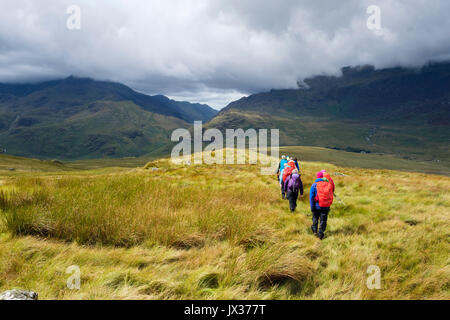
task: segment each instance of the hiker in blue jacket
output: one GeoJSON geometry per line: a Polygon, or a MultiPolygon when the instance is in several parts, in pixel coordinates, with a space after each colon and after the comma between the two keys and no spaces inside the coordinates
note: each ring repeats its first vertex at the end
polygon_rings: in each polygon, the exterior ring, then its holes
{"type": "Polygon", "coordinates": [[[284,183],[284,190],[287,196],[286,196],[289,201],[290,210],[292,213],[296,211],[295,210],[297,206],[297,200],[298,198],[303,196],[304,190],[302,181],[299,173],[297,169],[294,169],[291,175],[287,177],[285,182],[284,183]]]}
{"type": "Polygon", "coordinates": [[[284,169],[289,166],[287,162],[283,164],[285,165],[284,166],[283,169],[280,171],[278,179],[279,179],[279,183],[281,188],[282,199],[286,199],[286,196],[284,188],[283,175],[284,169]]]}
{"type": "MultiPolygon", "coordinates": [[[[278,180],[280,184],[280,174],[282,177],[282,172],[285,166],[288,162],[285,155],[283,155],[281,161],[280,159],[279,165],[278,165],[276,174],[277,176],[277,182],[278,180]]],[[[283,198],[284,200],[284,195],[283,198]]],[[[283,195],[283,192],[282,193],[283,195]]]]}
{"type": "Polygon", "coordinates": [[[312,221],[313,223],[311,227],[312,232],[321,240],[324,238],[324,234],[327,226],[328,215],[330,211],[330,207],[332,203],[334,187],[324,175],[323,171],[317,173],[317,178],[311,187],[310,192],[310,203],[312,215],[312,221]],[[319,204],[319,197],[318,184],[322,182],[327,182],[324,184],[330,186],[326,186],[320,185],[321,191],[320,193],[322,198],[320,203],[325,203],[328,205],[321,207],[319,204]],[[320,221],[320,226],[318,229],[319,219],[320,221]]]}
{"type": "Polygon", "coordinates": [[[276,174],[277,174],[278,178],[276,179],[279,179],[280,172],[284,169],[286,163],[288,163],[287,159],[286,161],[286,156],[284,155],[283,154],[282,158],[279,163],[276,174]]]}

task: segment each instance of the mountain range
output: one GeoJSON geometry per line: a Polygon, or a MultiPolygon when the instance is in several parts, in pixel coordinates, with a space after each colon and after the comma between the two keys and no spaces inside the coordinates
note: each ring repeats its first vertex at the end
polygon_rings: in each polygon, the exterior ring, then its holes
{"type": "Polygon", "coordinates": [[[350,67],[342,68],[342,76],[318,76],[307,79],[300,83],[298,89],[290,90],[274,90],[249,96],[231,103],[209,122],[207,127],[226,128],[280,128],[280,145],[318,146],[357,152],[395,154],[406,158],[437,161],[450,160],[450,63],[431,63],[419,69],[395,68],[376,70],[371,66],[350,67]]]}
{"type": "Polygon", "coordinates": [[[137,92],[122,84],[75,77],[35,84],[0,84],[0,148],[6,148],[7,153],[38,158],[78,159],[168,154],[173,144],[170,140],[170,133],[176,128],[190,128],[194,120],[203,120],[205,128],[240,129],[280,128],[280,144],[287,146],[299,145],[324,147],[355,152],[395,154],[406,158],[450,162],[450,63],[431,63],[421,68],[393,68],[376,70],[373,66],[344,67],[340,76],[315,76],[299,82],[297,89],[275,90],[251,95],[231,103],[219,112],[206,105],[175,101],[161,95],[151,96],[137,92]]]}
{"type": "Polygon", "coordinates": [[[164,152],[170,145],[170,133],[174,128],[187,127],[195,120],[208,121],[218,112],[206,105],[175,101],[161,95],[150,96],[137,92],[122,84],[82,78],[69,77],[65,79],[35,84],[0,84],[0,148],[6,148],[7,153],[18,155],[45,158],[74,159],[109,157],[139,156],[155,152],[164,152]]]}

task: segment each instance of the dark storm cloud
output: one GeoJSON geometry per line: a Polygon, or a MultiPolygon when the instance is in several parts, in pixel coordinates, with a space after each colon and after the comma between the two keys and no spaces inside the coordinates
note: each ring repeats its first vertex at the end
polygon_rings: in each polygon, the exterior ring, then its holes
{"type": "Polygon", "coordinates": [[[29,81],[62,77],[72,74],[124,82],[137,90],[153,94],[160,93],[176,98],[184,98],[220,107],[242,95],[272,88],[294,88],[298,79],[321,73],[337,74],[343,65],[374,64],[377,68],[397,65],[418,66],[430,60],[450,59],[450,2],[446,0],[371,0],[325,1],[273,0],[269,1],[251,0],[177,0],[165,1],[111,0],[107,1],[69,0],[57,1],[1,0],[0,8],[0,81],[29,81]],[[365,24],[369,16],[365,11],[369,5],[377,5],[381,8],[382,30],[370,31],[365,24]],[[71,4],[81,7],[81,30],[66,29],[67,9],[71,4]]]}

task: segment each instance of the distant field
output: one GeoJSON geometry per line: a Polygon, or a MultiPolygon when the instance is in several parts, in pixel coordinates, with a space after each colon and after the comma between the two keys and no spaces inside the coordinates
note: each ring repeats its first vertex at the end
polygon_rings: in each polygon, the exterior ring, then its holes
{"type": "MultiPolygon", "coordinates": [[[[411,160],[405,159],[391,155],[362,154],[318,147],[298,146],[280,147],[280,155],[285,154],[298,157],[300,161],[319,162],[324,162],[346,167],[384,169],[437,174],[450,175],[450,163],[445,161],[439,162],[411,160]]],[[[114,158],[84,160],[65,162],[46,160],[31,159],[0,154],[0,175],[12,175],[23,174],[27,172],[64,172],[68,174],[75,171],[86,170],[95,170],[109,168],[129,168],[142,167],[149,161],[163,157],[162,155],[158,156],[153,156],[112,159],[114,158]]]]}
{"type": "Polygon", "coordinates": [[[329,163],[345,167],[383,169],[398,170],[402,171],[419,172],[437,174],[450,175],[450,163],[445,161],[439,162],[411,160],[401,158],[391,155],[363,154],[316,147],[311,147],[301,146],[299,147],[280,147],[280,154],[288,154],[293,156],[297,156],[300,161],[317,161],[329,163]]]}
{"type": "Polygon", "coordinates": [[[149,161],[156,158],[154,157],[124,158],[114,159],[103,159],[83,160],[72,162],[66,162],[54,160],[43,160],[26,158],[0,154],[0,175],[7,176],[38,174],[59,174],[68,175],[81,173],[86,174],[92,171],[96,171],[99,173],[103,173],[114,168],[112,171],[128,168],[142,167],[149,161]]]}
{"type": "Polygon", "coordinates": [[[301,148],[293,150],[301,159],[329,156],[337,161],[343,161],[346,166],[338,166],[325,162],[301,161],[302,176],[306,190],[296,214],[289,213],[287,202],[280,199],[279,188],[274,176],[262,176],[257,165],[176,166],[165,160],[155,160],[143,168],[118,168],[114,160],[108,164],[116,167],[94,169],[95,163],[84,163],[86,170],[75,170],[72,163],[67,164],[67,171],[60,171],[57,164],[30,160],[19,169],[20,159],[15,159],[18,172],[0,177],[0,291],[16,287],[38,291],[41,299],[363,299],[449,299],[450,177],[379,169],[351,168],[355,157],[368,158],[366,165],[377,165],[377,158],[313,148],[301,148]],[[329,170],[335,181],[339,198],[333,206],[325,239],[321,242],[311,234],[308,192],[316,172],[321,169],[329,170]],[[80,266],[81,273],[81,290],[68,290],[66,268],[72,265],[80,266]],[[377,265],[381,271],[381,290],[369,290],[366,285],[367,267],[377,265]],[[42,172],[21,171],[34,165],[42,165],[42,172]]]}

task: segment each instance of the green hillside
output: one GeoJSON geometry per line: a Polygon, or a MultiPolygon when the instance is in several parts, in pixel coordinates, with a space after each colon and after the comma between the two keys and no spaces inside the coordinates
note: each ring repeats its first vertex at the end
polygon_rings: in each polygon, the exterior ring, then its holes
{"type": "Polygon", "coordinates": [[[56,81],[33,85],[0,85],[0,147],[9,153],[28,157],[72,159],[137,156],[166,153],[170,148],[170,134],[174,128],[187,127],[195,120],[209,121],[217,112],[205,105],[174,101],[162,96],[146,96],[118,83],[104,82],[70,77],[64,80],[56,81]]]}
{"type": "Polygon", "coordinates": [[[308,79],[296,90],[274,90],[264,93],[252,95],[234,102],[221,111],[207,126],[221,128],[280,128],[281,145],[305,145],[326,147],[349,151],[393,154],[411,159],[416,159],[440,162],[450,161],[450,63],[429,64],[419,70],[414,70],[398,68],[381,70],[375,70],[371,67],[344,68],[342,77],[321,76],[308,79]]]}
{"type": "Polygon", "coordinates": [[[66,79],[36,84],[0,84],[0,150],[6,149],[8,154],[47,159],[60,159],[65,160],[169,155],[171,149],[170,134],[174,128],[189,128],[194,120],[202,120],[207,128],[231,129],[236,128],[279,128],[282,146],[314,146],[359,153],[387,154],[412,160],[441,164],[445,167],[450,166],[450,63],[439,63],[426,66],[419,70],[399,68],[375,70],[371,67],[344,68],[342,77],[321,76],[306,79],[297,90],[278,90],[252,95],[232,103],[216,115],[216,111],[204,105],[173,101],[163,96],[148,96],[134,91],[122,84],[70,77],[66,79]]]}

